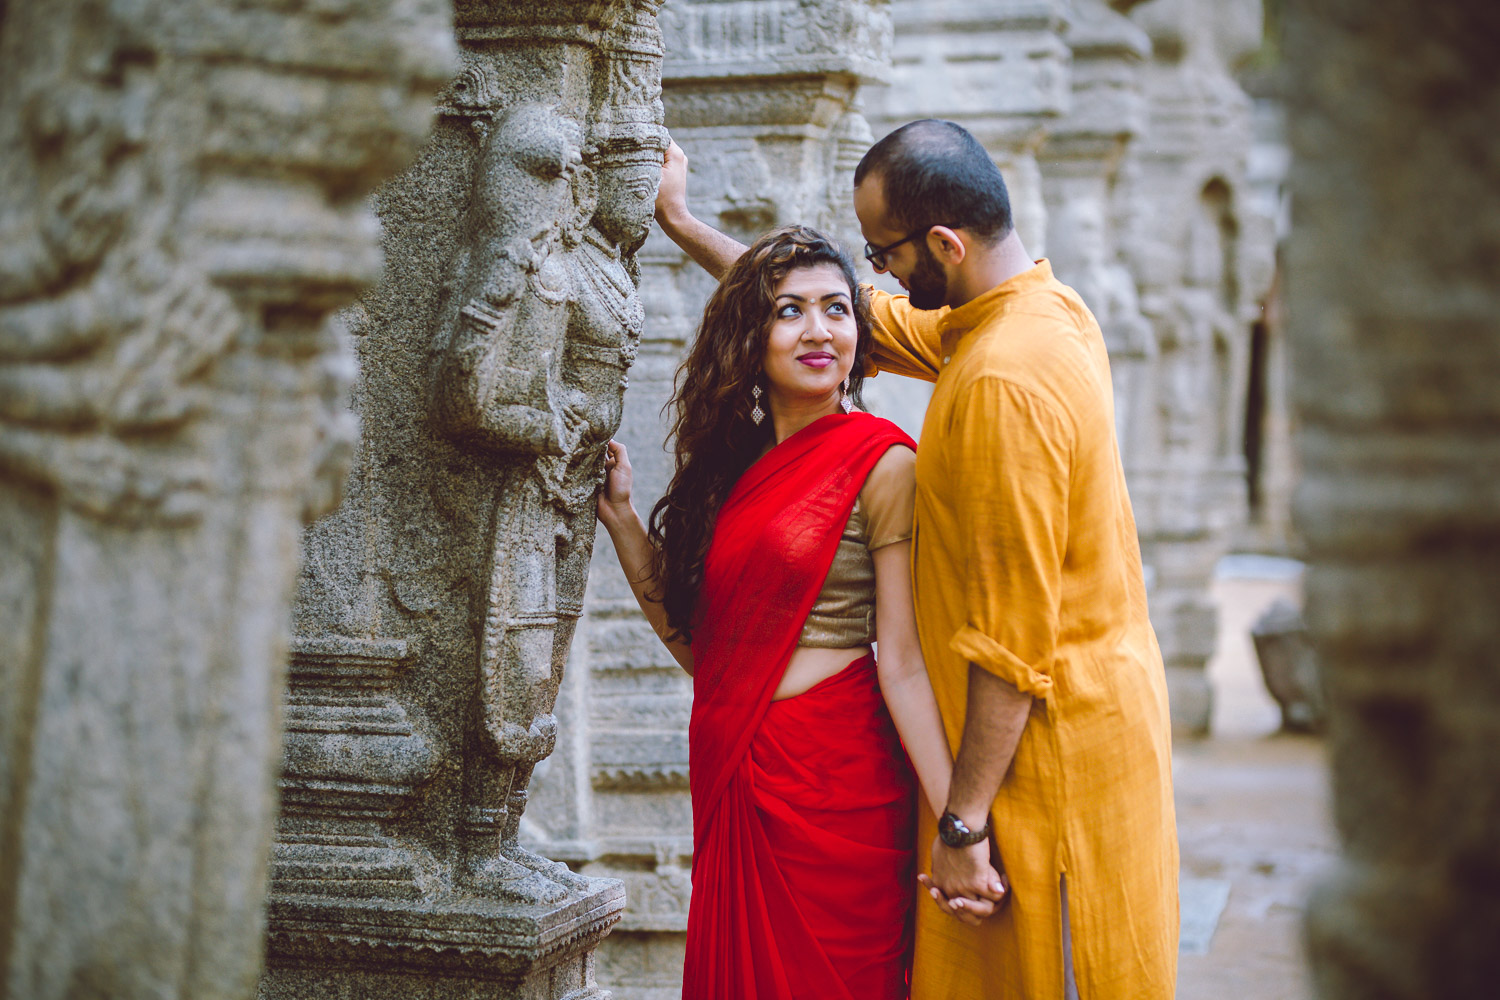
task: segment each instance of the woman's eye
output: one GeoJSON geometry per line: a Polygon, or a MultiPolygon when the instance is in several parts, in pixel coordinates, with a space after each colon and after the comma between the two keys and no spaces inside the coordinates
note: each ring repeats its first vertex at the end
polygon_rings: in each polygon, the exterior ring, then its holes
{"type": "Polygon", "coordinates": [[[777,314],[778,318],[786,319],[800,315],[800,309],[795,305],[789,304],[781,307],[777,314]]]}
{"type": "Polygon", "coordinates": [[[847,306],[841,302],[836,302],[831,304],[828,311],[831,313],[839,315],[843,315],[847,314],[848,310],[847,306]]]}

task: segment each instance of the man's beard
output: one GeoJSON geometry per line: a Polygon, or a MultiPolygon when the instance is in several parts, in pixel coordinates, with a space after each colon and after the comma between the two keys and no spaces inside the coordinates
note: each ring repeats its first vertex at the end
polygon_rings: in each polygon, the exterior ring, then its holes
{"type": "Polygon", "coordinates": [[[946,304],[947,290],[947,278],[941,266],[924,242],[918,242],[917,247],[917,263],[907,280],[910,302],[913,307],[924,310],[935,310],[946,304]]]}

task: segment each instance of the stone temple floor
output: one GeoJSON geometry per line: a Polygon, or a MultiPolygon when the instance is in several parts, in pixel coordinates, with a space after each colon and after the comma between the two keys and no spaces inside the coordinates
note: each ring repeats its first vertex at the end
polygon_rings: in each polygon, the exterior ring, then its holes
{"type": "Polygon", "coordinates": [[[1214,589],[1221,613],[1220,647],[1209,667],[1216,698],[1211,738],[1179,741],[1174,748],[1174,768],[1183,872],[1182,897],[1184,920],[1178,1000],[1309,1000],[1312,996],[1301,939],[1306,894],[1336,859],[1337,839],[1331,824],[1323,743],[1319,738],[1278,733],[1280,712],[1263,687],[1249,634],[1250,625],[1276,596],[1298,597],[1298,579],[1283,572],[1286,563],[1233,557],[1223,563],[1214,589]]]}

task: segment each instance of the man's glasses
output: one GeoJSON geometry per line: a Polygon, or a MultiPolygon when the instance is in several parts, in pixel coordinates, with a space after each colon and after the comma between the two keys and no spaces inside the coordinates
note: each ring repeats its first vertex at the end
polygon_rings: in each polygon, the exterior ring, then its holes
{"type": "Polygon", "coordinates": [[[870,243],[865,243],[863,255],[877,271],[886,271],[888,264],[887,258],[889,253],[896,248],[917,238],[923,237],[933,228],[942,225],[946,228],[953,229],[961,228],[957,225],[931,224],[915,231],[901,239],[882,247],[873,247],[870,243]]]}

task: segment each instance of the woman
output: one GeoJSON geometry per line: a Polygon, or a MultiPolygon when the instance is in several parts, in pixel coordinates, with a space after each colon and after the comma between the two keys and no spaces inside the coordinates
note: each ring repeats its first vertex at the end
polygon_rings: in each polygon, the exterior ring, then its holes
{"type": "Polygon", "coordinates": [[[631,470],[625,448],[611,441],[599,511],[644,614],[695,684],[690,739],[690,784],[694,813],[694,865],[683,996],[688,1000],[780,1000],[802,997],[896,1000],[907,996],[909,920],[913,899],[914,767],[926,802],[938,813],[946,800],[952,760],[918,646],[909,577],[914,445],[895,425],[854,409],[872,333],[850,259],[834,242],[802,226],[767,233],[731,268],[710,300],[673,398],[676,475],[645,526],[631,504],[631,470]]]}

